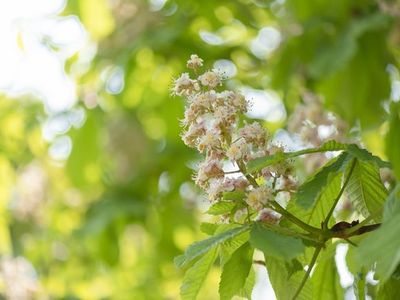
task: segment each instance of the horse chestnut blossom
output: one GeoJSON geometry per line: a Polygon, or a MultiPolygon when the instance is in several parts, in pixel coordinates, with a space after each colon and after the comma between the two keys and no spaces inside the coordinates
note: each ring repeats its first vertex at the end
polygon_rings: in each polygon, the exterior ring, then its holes
{"type": "MultiPolygon", "coordinates": [[[[345,134],[348,130],[347,123],[331,112],[326,112],[324,108],[321,100],[311,93],[306,93],[303,97],[303,103],[298,105],[289,119],[287,128],[289,132],[299,136],[305,146],[320,147],[327,139],[342,142],[348,142],[345,134]]],[[[305,166],[308,173],[311,173],[326,163],[328,159],[324,153],[316,153],[316,154],[309,155],[305,161],[305,166]]]]}
{"type": "MultiPolygon", "coordinates": [[[[282,162],[253,174],[247,174],[246,166],[249,161],[258,157],[275,154],[279,151],[283,151],[283,147],[272,143],[268,131],[258,122],[247,123],[244,115],[249,109],[249,101],[240,93],[223,89],[222,84],[224,79],[221,73],[216,70],[208,70],[202,73],[200,69],[203,65],[203,60],[193,53],[186,66],[194,71],[194,78],[190,77],[189,73],[184,73],[175,80],[172,93],[178,96],[183,96],[186,100],[186,108],[181,124],[183,128],[182,139],[186,145],[197,150],[205,156],[204,160],[198,164],[197,171],[194,177],[195,184],[207,193],[209,199],[213,204],[222,201],[231,201],[223,195],[230,192],[243,194],[242,206],[233,211],[231,222],[241,220],[245,214],[249,218],[261,220],[267,222],[276,223],[279,218],[276,214],[271,214],[269,210],[269,202],[275,200],[280,192],[290,192],[296,187],[296,182],[292,173],[293,170],[288,162],[282,162]],[[232,164],[237,171],[229,172],[225,171],[227,164],[232,164]]],[[[229,220],[229,216],[223,215],[223,220],[229,220]]]]}

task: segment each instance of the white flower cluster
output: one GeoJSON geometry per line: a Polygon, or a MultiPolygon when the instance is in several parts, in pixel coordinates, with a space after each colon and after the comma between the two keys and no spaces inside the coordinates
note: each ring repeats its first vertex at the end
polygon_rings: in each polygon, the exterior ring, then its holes
{"type": "MultiPolygon", "coordinates": [[[[318,147],[328,140],[335,140],[339,142],[346,142],[345,134],[347,133],[347,123],[332,113],[325,111],[321,100],[311,93],[306,93],[303,97],[303,103],[298,105],[292,114],[288,121],[288,131],[299,136],[303,143],[307,146],[314,147],[318,147]]],[[[308,156],[305,162],[307,171],[311,172],[320,167],[328,160],[324,153],[319,153],[308,156]]]]}
{"type": "Polygon", "coordinates": [[[346,123],[331,112],[326,112],[320,99],[319,99],[314,95],[310,94],[306,94],[303,98],[304,103],[297,106],[288,122],[288,129],[290,132],[299,134],[302,140],[316,147],[321,146],[326,140],[333,139],[340,142],[344,140],[345,134],[347,127],[346,123]]]}
{"type": "Polygon", "coordinates": [[[2,257],[0,261],[0,278],[2,282],[4,289],[4,295],[6,299],[11,300],[25,300],[36,299],[35,296],[39,289],[39,285],[35,271],[33,267],[29,261],[22,257],[2,257]]]}
{"type": "MultiPolygon", "coordinates": [[[[279,151],[283,151],[282,147],[271,144],[268,132],[260,123],[254,122],[249,124],[243,121],[243,115],[248,110],[249,102],[239,93],[221,88],[223,80],[222,76],[217,70],[209,70],[192,78],[188,73],[184,73],[175,80],[172,93],[179,96],[185,96],[187,103],[184,117],[182,124],[184,131],[182,135],[182,139],[186,145],[197,150],[206,156],[204,161],[199,164],[197,173],[194,178],[196,184],[206,191],[211,201],[220,201],[224,192],[240,191],[246,193],[245,201],[248,207],[254,214],[259,212],[268,206],[268,201],[273,200],[277,194],[275,186],[278,179],[286,185],[294,186],[294,182],[289,164],[283,163],[273,168],[267,168],[253,175],[266,183],[259,187],[250,183],[244,175],[247,162],[255,158],[273,154],[279,151]],[[230,178],[224,170],[224,164],[231,162],[243,176],[230,178]]],[[[203,64],[203,60],[196,55],[192,55],[187,63],[187,67],[194,70],[195,75],[199,73],[199,69],[203,64]]],[[[241,217],[246,210],[241,209],[234,214],[241,217]]]]}

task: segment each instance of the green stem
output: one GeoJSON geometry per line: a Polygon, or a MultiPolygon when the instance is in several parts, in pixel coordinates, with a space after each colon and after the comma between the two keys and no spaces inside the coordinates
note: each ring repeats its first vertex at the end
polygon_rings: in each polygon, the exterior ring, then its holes
{"type": "Polygon", "coordinates": [[[293,237],[300,238],[311,241],[317,244],[321,244],[321,241],[311,235],[298,232],[292,229],[276,225],[265,223],[262,225],[272,231],[285,236],[289,236],[293,237]]]}
{"type": "Polygon", "coordinates": [[[298,296],[303,288],[310,275],[312,269],[316,262],[318,256],[322,248],[322,246],[316,248],[310,263],[305,275],[303,278],[301,283],[293,297],[292,300],[295,300],[298,296]]]}
{"type": "Polygon", "coordinates": [[[324,152],[336,151],[345,150],[347,149],[347,145],[343,146],[345,147],[341,146],[335,148],[329,149],[313,148],[307,149],[291,152],[285,152],[291,154],[289,158],[302,155],[305,154],[319,153],[324,152]]]}
{"type": "Polygon", "coordinates": [[[237,166],[238,165],[240,171],[246,178],[251,184],[254,188],[260,187],[259,186],[258,184],[252,175],[248,174],[247,173],[246,167],[243,162],[237,161],[236,162],[237,166]]]}
{"type": "Polygon", "coordinates": [[[357,299],[361,300],[365,300],[365,292],[366,276],[364,268],[362,268],[360,273],[359,271],[355,276],[353,285],[354,289],[354,291],[357,295],[358,296],[357,299]]]}
{"type": "MultiPolygon", "coordinates": [[[[324,148],[324,146],[317,148],[304,149],[302,150],[291,152],[284,152],[278,153],[282,157],[278,158],[280,159],[274,160],[274,163],[278,163],[278,162],[292,158],[306,154],[319,153],[324,152],[337,151],[346,150],[348,146],[349,145],[344,145],[340,144],[335,147],[329,148],[324,148]]],[[[251,166],[249,172],[256,171],[255,169],[259,169],[256,167],[254,170],[251,166]]],[[[262,160],[264,158],[257,158],[252,161],[262,160]]],[[[265,167],[271,164],[269,162],[268,164],[263,167],[265,167]]],[[[277,154],[276,154],[272,156],[276,156],[277,154]]]]}
{"type": "Polygon", "coordinates": [[[272,200],[271,205],[274,210],[282,215],[290,221],[306,231],[313,234],[320,235],[322,231],[318,228],[309,225],[304,222],[293,215],[284,208],[277,202],[272,200]]]}
{"type": "Polygon", "coordinates": [[[332,215],[334,210],[344,191],[347,185],[348,184],[354,169],[357,161],[356,159],[353,159],[351,167],[347,177],[340,191],[333,204],[324,221],[322,225],[323,230],[325,230],[325,232],[328,228],[328,224],[329,220],[332,215]]]}

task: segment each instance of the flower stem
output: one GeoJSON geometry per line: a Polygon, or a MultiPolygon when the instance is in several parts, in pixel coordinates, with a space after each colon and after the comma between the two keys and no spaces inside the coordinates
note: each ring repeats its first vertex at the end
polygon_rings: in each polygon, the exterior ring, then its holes
{"type": "Polygon", "coordinates": [[[260,187],[259,186],[255,179],[252,175],[248,174],[247,173],[246,167],[244,163],[240,161],[236,161],[236,163],[238,166],[240,171],[246,178],[251,184],[254,188],[260,187]]]}

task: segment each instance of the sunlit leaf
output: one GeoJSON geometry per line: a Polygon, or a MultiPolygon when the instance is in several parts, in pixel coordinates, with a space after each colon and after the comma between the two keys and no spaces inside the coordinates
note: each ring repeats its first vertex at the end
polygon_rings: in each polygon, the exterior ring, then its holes
{"type": "Polygon", "coordinates": [[[336,245],[334,244],[321,251],[317,264],[313,273],[311,279],[313,286],[313,296],[316,299],[324,299],[329,300],[344,299],[344,293],[343,289],[340,284],[340,278],[337,269],[335,261],[335,253],[336,245]]]}
{"type": "Polygon", "coordinates": [[[183,255],[176,257],[174,261],[176,265],[181,268],[188,264],[210,250],[211,248],[215,247],[224,242],[250,229],[248,226],[240,226],[242,227],[237,227],[215,235],[207,239],[197,242],[193,244],[188,247],[183,255]]]}
{"type": "Polygon", "coordinates": [[[209,235],[213,235],[217,229],[218,228],[218,224],[212,223],[204,222],[200,224],[200,230],[204,233],[208,234],[209,235]]]}
{"type": "Polygon", "coordinates": [[[220,244],[220,264],[223,265],[229,260],[234,252],[244,244],[249,241],[250,234],[249,231],[246,231],[220,244]]]}
{"type": "MultiPolygon", "coordinates": [[[[304,222],[315,227],[319,228],[324,220],[327,214],[330,210],[340,190],[342,178],[342,173],[332,173],[328,175],[327,184],[321,189],[321,193],[316,202],[311,209],[306,210],[301,207],[297,206],[294,201],[290,201],[287,208],[293,214],[304,222]]],[[[328,225],[333,225],[335,219],[331,218],[328,225]]]]}
{"type": "MultiPolygon", "coordinates": [[[[346,190],[348,197],[355,207],[360,212],[366,217],[370,214],[377,212],[382,206],[387,196],[387,191],[380,179],[379,170],[377,166],[373,162],[357,160],[354,167],[353,172],[347,187],[346,190]]],[[[377,220],[381,218],[378,215],[377,220]]]]}
{"type": "MultiPolygon", "coordinates": [[[[289,272],[283,260],[272,257],[265,256],[265,262],[267,267],[269,279],[274,290],[277,300],[283,300],[292,299],[296,291],[300,285],[305,273],[304,271],[297,272],[293,274],[289,278],[289,272]]],[[[310,280],[308,280],[298,296],[297,299],[301,300],[305,300],[314,299],[313,294],[312,285],[310,280]]]]}
{"type": "Polygon", "coordinates": [[[385,168],[385,167],[389,168],[391,167],[390,163],[389,163],[374,155],[367,150],[361,148],[354,144],[349,144],[347,148],[347,151],[352,155],[358,159],[358,160],[368,162],[372,162],[374,163],[381,168],[385,168]]]}
{"type": "Polygon", "coordinates": [[[192,267],[187,270],[183,279],[183,282],[180,289],[180,293],[183,300],[192,300],[196,299],[201,287],[209,272],[213,264],[217,257],[217,248],[213,248],[206,254],[195,263],[192,267]]]}
{"type": "Polygon", "coordinates": [[[247,242],[233,253],[231,257],[223,266],[219,288],[220,298],[230,300],[234,295],[238,294],[240,290],[244,287],[252,265],[252,256],[253,250],[247,242]]]}
{"type": "MultiPolygon", "coordinates": [[[[357,249],[357,260],[358,266],[362,266],[371,267],[376,261],[376,273],[379,277],[382,283],[389,279],[390,275],[393,273],[400,262],[400,239],[398,238],[400,234],[400,206],[396,205],[396,210],[390,212],[390,218],[384,220],[384,221],[380,228],[371,233],[362,241],[357,249]]],[[[398,190],[394,190],[391,194],[390,197],[398,198],[394,201],[400,201],[399,197],[398,190]]],[[[385,213],[386,217],[389,213],[385,213]]]]}
{"type": "Polygon", "coordinates": [[[258,249],[262,251],[266,255],[278,258],[285,259],[291,259],[299,255],[304,251],[305,247],[301,240],[297,238],[288,236],[281,235],[277,233],[272,231],[258,222],[253,225],[250,235],[250,242],[253,247],[258,249]]]}
{"type": "Polygon", "coordinates": [[[233,202],[223,201],[219,201],[214,204],[208,209],[206,213],[212,215],[217,215],[226,214],[230,212],[236,205],[237,204],[233,202]]]}
{"type": "Polygon", "coordinates": [[[308,180],[300,186],[296,196],[296,204],[305,209],[309,209],[313,207],[323,191],[324,187],[328,184],[328,178],[334,178],[336,174],[341,174],[348,163],[351,157],[348,153],[344,152],[336,158],[332,159],[328,164],[323,167],[318,171],[308,180]]]}

